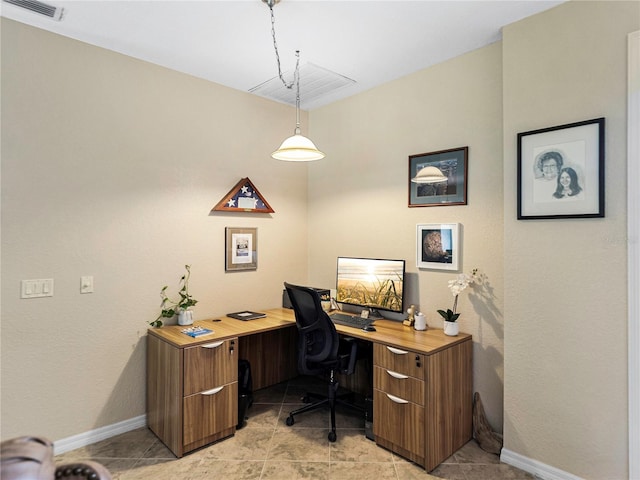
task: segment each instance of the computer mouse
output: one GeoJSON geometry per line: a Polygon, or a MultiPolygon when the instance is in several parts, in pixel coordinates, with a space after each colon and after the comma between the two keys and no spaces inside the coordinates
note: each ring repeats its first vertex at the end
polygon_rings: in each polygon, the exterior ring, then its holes
{"type": "Polygon", "coordinates": [[[370,325],[365,325],[362,329],[365,331],[369,332],[373,332],[377,330],[376,329],[373,325],[368,324],[370,325]]]}

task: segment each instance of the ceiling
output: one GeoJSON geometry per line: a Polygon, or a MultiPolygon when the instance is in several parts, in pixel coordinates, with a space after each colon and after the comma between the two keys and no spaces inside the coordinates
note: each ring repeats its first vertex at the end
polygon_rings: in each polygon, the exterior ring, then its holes
{"type": "MultiPolygon", "coordinates": [[[[291,82],[295,65],[295,51],[300,50],[300,77],[301,109],[312,110],[500,40],[503,26],[563,3],[564,0],[438,1],[416,0],[283,0],[274,6],[276,39],[285,80],[291,82]]],[[[272,35],[269,7],[260,0],[140,1],[82,0],[70,1],[46,0],[47,4],[63,8],[62,19],[58,21],[44,15],[28,11],[2,0],[0,15],[43,29],[236,89],[248,92],[260,86],[254,93],[286,103],[295,104],[295,88],[287,90],[279,79],[272,35]]]]}

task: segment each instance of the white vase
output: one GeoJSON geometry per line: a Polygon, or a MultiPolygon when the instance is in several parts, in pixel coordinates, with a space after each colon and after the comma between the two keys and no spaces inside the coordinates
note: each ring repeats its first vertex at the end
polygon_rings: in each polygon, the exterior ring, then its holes
{"type": "Polygon", "coordinates": [[[458,322],[455,322],[443,321],[444,325],[443,329],[445,334],[445,335],[452,336],[457,336],[459,332],[459,326],[458,322]]]}
{"type": "Polygon", "coordinates": [[[181,325],[189,325],[193,324],[193,321],[192,312],[188,310],[185,310],[181,309],[178,313],[178,324],[181,325]]]}

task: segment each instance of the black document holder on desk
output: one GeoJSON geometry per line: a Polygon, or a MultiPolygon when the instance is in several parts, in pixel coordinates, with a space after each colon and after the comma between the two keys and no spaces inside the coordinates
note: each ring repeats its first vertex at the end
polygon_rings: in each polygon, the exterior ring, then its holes
{"type": "Polygon", "coordinates": [[[266,314],[259,312],[245,311],[236,312],[227,314],[227,317],[245,321],[260,318],[266,317],[266,314]]]}

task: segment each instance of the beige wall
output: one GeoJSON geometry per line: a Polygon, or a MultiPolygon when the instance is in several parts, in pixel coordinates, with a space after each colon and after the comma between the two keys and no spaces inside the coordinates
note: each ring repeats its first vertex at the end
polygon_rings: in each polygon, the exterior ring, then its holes
{"type": "Polygon", "coordinates": [[[626,34],[640,27],[638,2],[571,2],[505,28],[503,41],[310,113],[311,137],[329,156],[308,166],[271,162],[267,155],[291,130],[292,109],[2,19],[2,438],[28,433],[42,434],[57,440],[144,414],[144,322],[157,316],[159,287],[176,284],[185,263],[193,264],[192,290],[199,300],[197,319],[246,306],[247,290],[256,306],[277,306],[283,279],[327,287],[334,284],[336,255],[356,255],[406,258],[409,272],[409,301],[420,305],[431,325],[440,325],[434,310],[452,302],[446,283],[454,274],[415,268],[415,224],[459,221],[463,227],[463,270],[478,267],[487,274],[491,290],[462,294],[462,330],[474,334],[474,388],[481,393],[492,427],[505,433],[505,449],[584,478],[625,478],[627,459],[626,250],[624,185],[626,130],[626,34]],[[601,116],[607,118],[607,215],[605,219],[515,221],[516,133],[601,116]],[[407,155],[469,145],[469,201],[467,206],[407,208],[407,155]],[[260,251],[258,272],[224,274],[224,226],[258,226],[260,251]],[[209,215],[210,208],[243,176],[249,176],[277,212],[272,215],[209,215]],[[20,279],[55,277],[55,297],[47,299],[19,300],[20,279]],[[79,295],[80,275],[95,275],[96,293],[79,295]]]}
{"type": "Polygon", "coordinates": [[[192,264],[191,291],[200,302],[195,308],[195,318],[205,318],[237,309],[280,306],[283,280],[306,281],[307,168],[273,161],[268,155],[291,131],[295,117],[294,109],[17,23],[2,18],[2,438],[34,433],[57,440],[145,414],[145,324],[159,313],[159,290],[164,284],[174,291],[186,263],[192,264]],[[224,234],[226,226],[258,227],[258,271],[224,274],[224,234]],[[273,214],[210,214],[210,210],[240,179],[248,176],[275,210],[273,214]],[[55,278],[53,298],[20,300],[20,279],[55,278]],[[95,294],[79,294],[80,276],[94,275],[95,294]]]}
{"type": "Polygon", "coordinates": [[[420,223],[460,223],[462,227],[462,268],[466,273],[477,267],[488,276],[489,284],[485,290],[465,291],[460,298],[459,305],[461,330],[474,335],[474,387],[481,395],[489,420],[496,430],[502,430],[503,333],[502,128],[502,96],[501,45],[497,43],[327,107],[311,112],[313,139],[328,154],[326,161],[313,163],[309,169],[309,276],[313,286],[326,287],[335,285],[335,262],[338,255],[406,259],[408,273],[408,302],[417,304],[426,316],[429,325],[442,329],[442,321],[436,309],[451,308],[453,299],[446,284],[457,272],[420,270],[416,266],[416,225],[420,223]],[[469,146],[468,177],[468,205],[408,208],[408,155],[469,146]]]}
{"type": "Polygon", "coordinates": [[[583,478],[627,478],[627,432],[626,189],[626,122],[627,34],[640,28],[640,2],[572,2],[509,26],[503,32],[504,55],[505,293],[505,448],[583,478]],[[516,133],[589,119],[606,116],[606,218],[588,219],[516,221],[516,133]]]}

